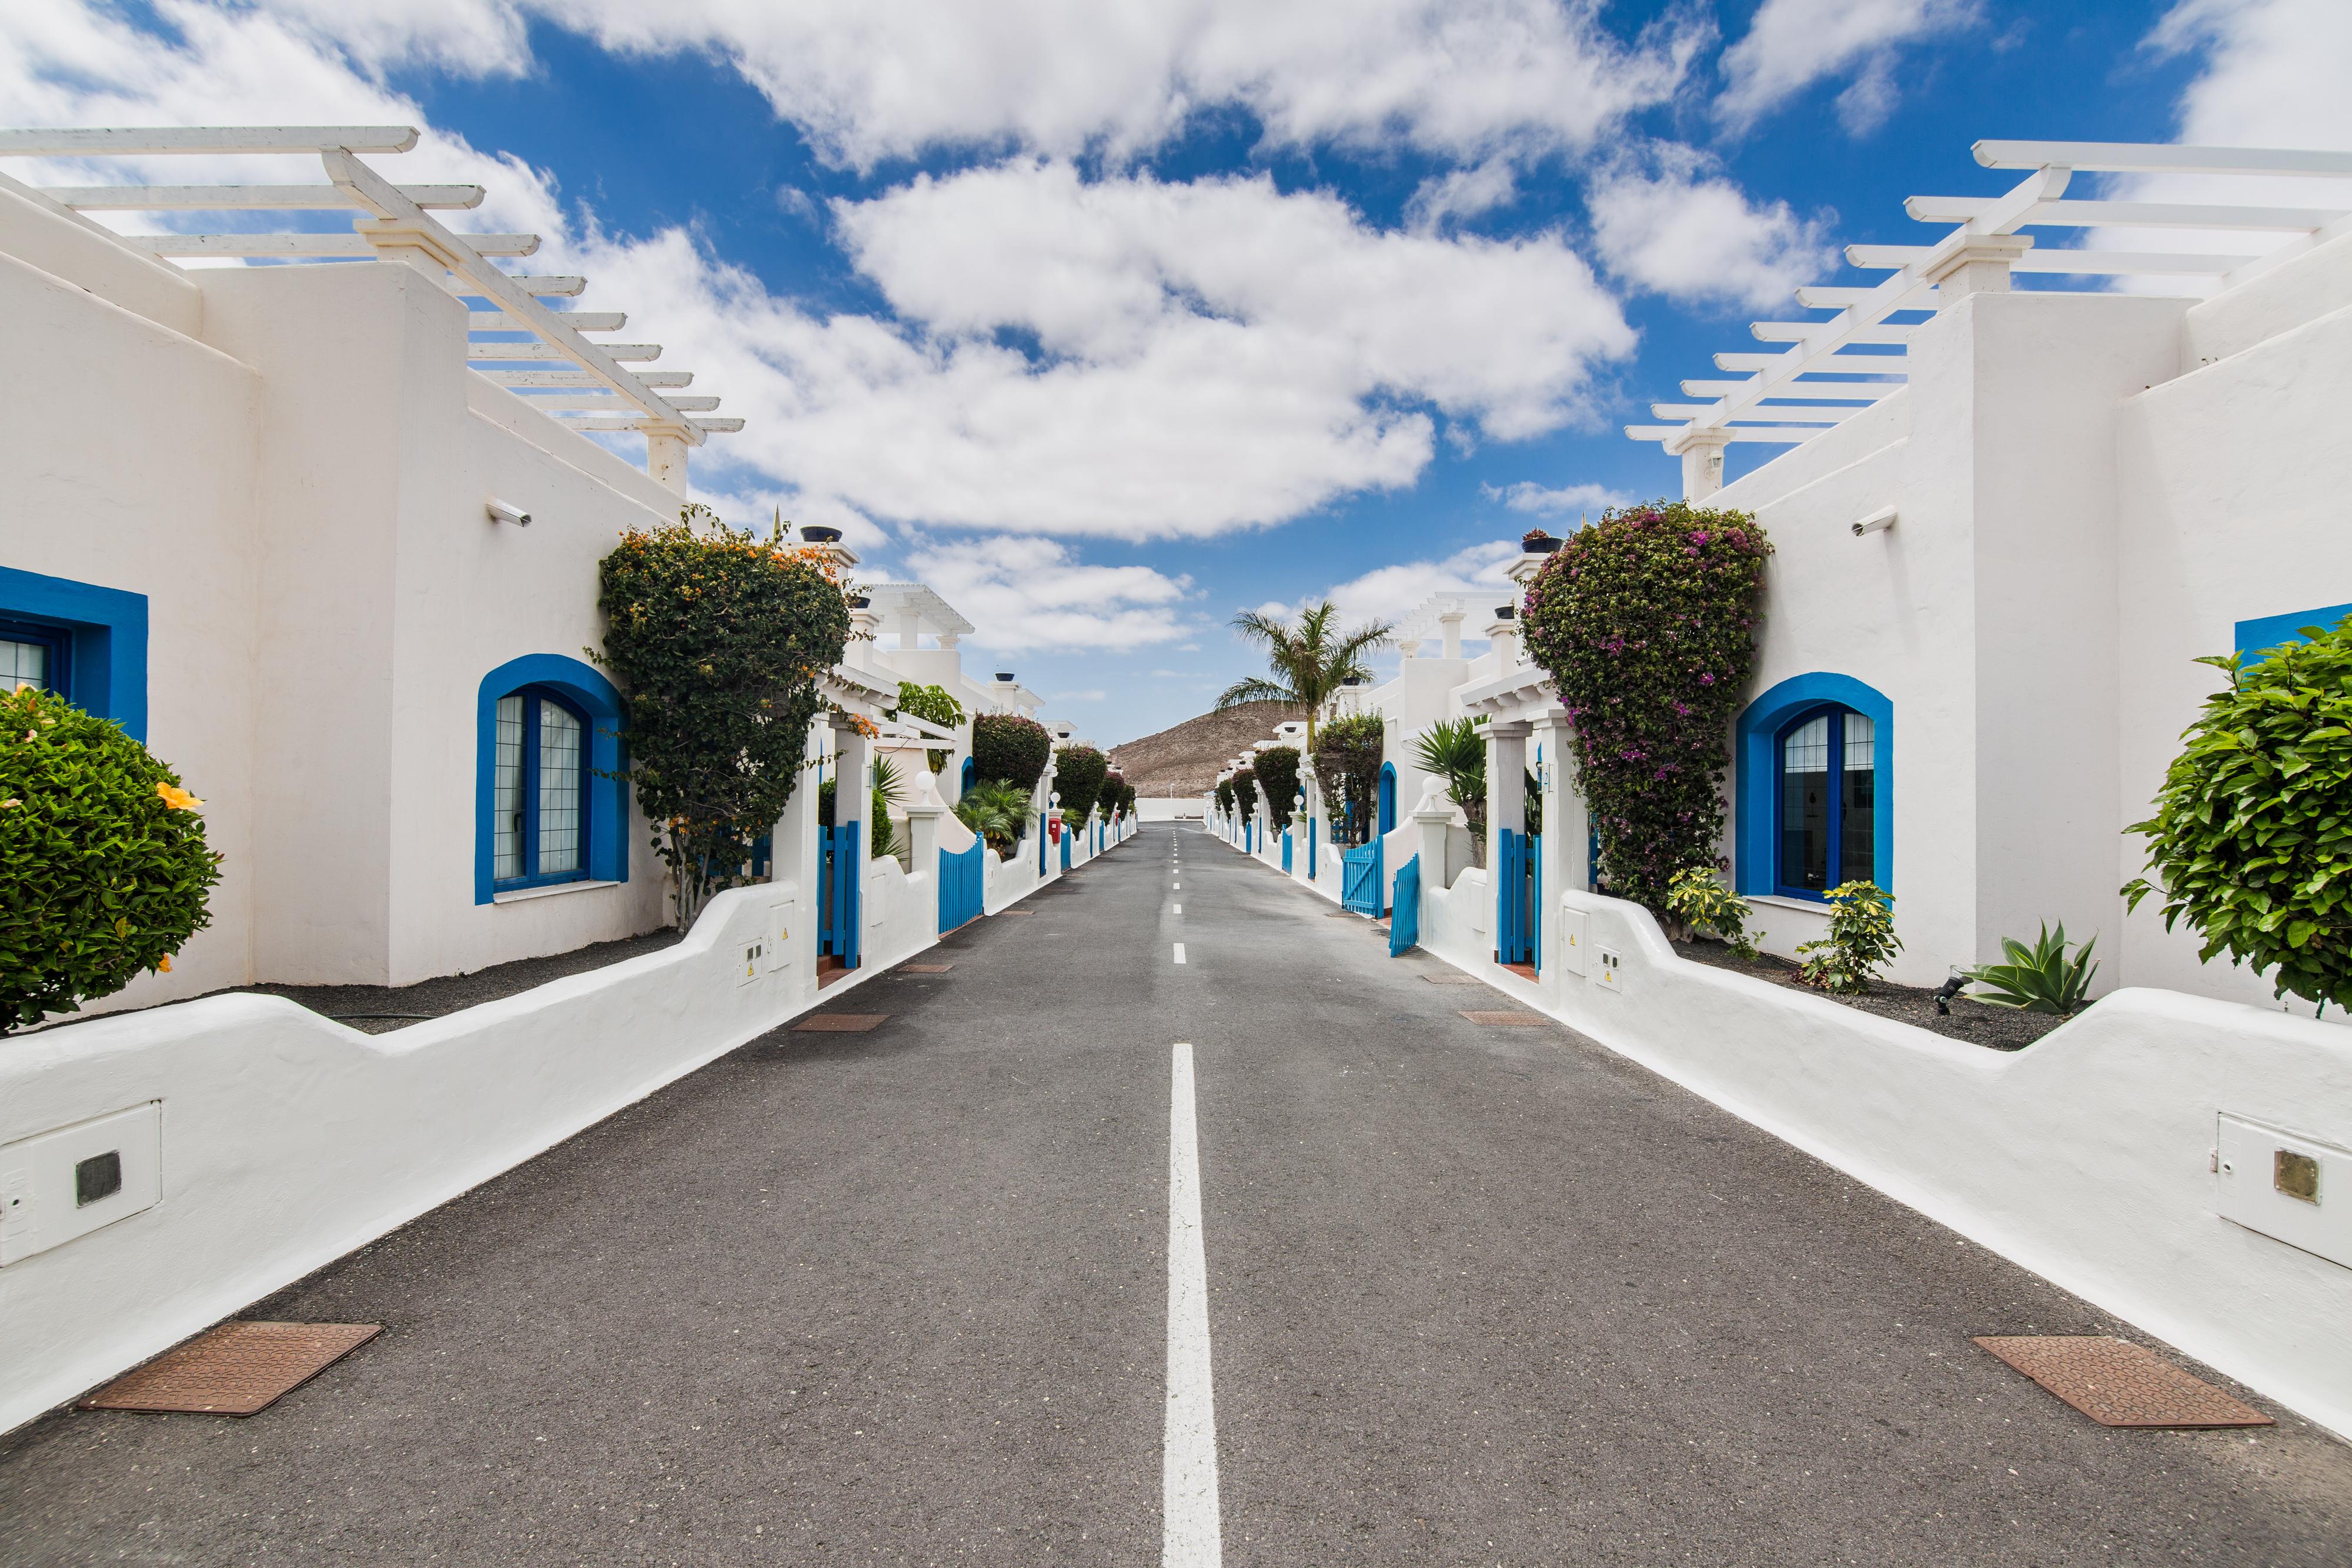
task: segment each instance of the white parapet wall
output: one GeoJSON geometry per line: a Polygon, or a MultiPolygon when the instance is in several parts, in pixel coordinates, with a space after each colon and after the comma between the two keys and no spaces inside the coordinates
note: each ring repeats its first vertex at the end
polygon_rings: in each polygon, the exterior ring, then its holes
{"type": "MultiPolygon", "coordinates": [[[[815,1006],[816,912],[795,882],[777,882],[719,894],[677,946],[383,1035],[367,1036],[280,998],[236,993],[61,1025],[10,1040],[0,1059],[0,1181],[11,1145],[143,1106],[160,1107],[160,1197],[150,1206],[46,1250],[1,1253],[0,1432],[13,1428],[562,1141],[815,1006]]],[[[821,992],[826,1003],[937,941],[937,866],[908,873],[887,855],[868,866],[861,968],[821,992]]],[[[990,878],[991,913],[1037,889],[1034,841],[990,878]]]]}
{"type": "MultiPolygon", "coordinates": [[[[1470,868],[1448,888],[1423,883],[1420,946],[1517,998],[2329,1428],[2352,1438],[2352,1268],[2221,1217],[2225,1183],[2271,1183],[2271,1170],[2223,1171],[2217,1140],[2222,1118],[2274,1129],[2301,1147],[2341,1150],[2352,1142],[2352,1030],[2242,1004],[2147,988],[2120,989],[2020,1052],[2002,1052],[1945,1037],[1767,981],[1683,959],[1641,905],[1575,891],[1547,900],[1544,978],[1533,984],[1493,963],[1489,881],[1470,868]]],[[[2023,1325],[1987,1322],[1970,1332],[2017,1332],[2023,1325]]]]}

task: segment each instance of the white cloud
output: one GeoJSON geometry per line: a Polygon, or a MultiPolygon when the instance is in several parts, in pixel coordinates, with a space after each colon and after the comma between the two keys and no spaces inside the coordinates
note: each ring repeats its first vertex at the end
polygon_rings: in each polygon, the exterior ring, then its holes
{"type": "Polygon", "coordinates": [[[1424,181],[1416,190],[1406,209],[1407,226],[1418,232],[1433,232],[1449,221],[1473,217],[1513,203],[1518,194],[1516,174],[1507,160],[1492,159],[1470,168],[1454,170],[1424,181]]]}
{"type": "Polygon", "coordinates": [[[1108,693],[1101,688],[1054,693],[1046,700],[1055,703],[1099,703],[1108,700],[1108,693]]]}
{"type": "Polygon", "coordinates": [[[1528,480],[1505,486],[1481,486],[1486,496],[1502,501],[1509,509],[1548,517],[1562,517],[1570,512],[1584,514],[1601,512],[1628,503],[1632,497],[1598,484],[1575,485],[1549,489],[1528,480]]]}
{"type": "Polygon", "coordinates": [[[1728,85],[1716,105],[1718,115],[1734,128],[1744,128],[1819,80],[1855,72],[1855,79],[1838,101],[1841,115],[1851,132],[1862,134],[1881,122],[1895,104],[1895,66],[1901,47],[1934,34],[1956,32],[1975,24],[1979,13],[1975,0],[1765,0],[1746,35],[1723,54],[1722,68],[1728,85]]]}
{"type": "Polygon", "coordinates": [[[1034,537],[1003,536],[919,540],[908,555],[912,571],[977,626],[971,642],[994,651],[1124,651],[1173,642],[1192,629],[1181,608],[1192,589],[1189,578],[1171,577],[1149,567],[1087,565],[1061,541],[1034,537]]]}
{"type": "MultiPolygon", "coordinates": [[[[1372,619],[1396,623],[1433,596],[1446,592],[1494,597],[1491,602],[1505,603],[1519,591],[1504,570],[1520,554],[1517,538],[1481,542],[1441,559],[1413,560],[1381,567],[1319,592],[1306,594],[1297,605],[1272,601],[1258,607],[1261,612],[1286,619],[1297,615],[1303,605],[1328,598],[1338,609],[1339,624],[1349,629],[1372,619]]],[[[1485,620],[1474,615],[1473,620],[1483,629],[1485,620]]]]}
{"type": "Polygon", "coordinates": [[[1681,149],[1654,148],[1654,174],[1621,167],[1597,178],[1587,193],[1597,251],[1611,272],[1630,283],[1687,303],[1717,303],[1761,308],[1789,303],[1791,289],[1837,265],[1822,219],[1802,219],[1784,202],[1753,204],[1735,183],[1711,172],[1696,157],[1681,149]]]}

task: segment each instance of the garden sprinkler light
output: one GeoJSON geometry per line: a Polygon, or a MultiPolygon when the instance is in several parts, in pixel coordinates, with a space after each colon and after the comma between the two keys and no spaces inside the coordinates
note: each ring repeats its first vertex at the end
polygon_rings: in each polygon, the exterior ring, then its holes
{"type": "Polygon", "coordinates": [[[1955,968],[1935,994],[1937,1011],[1940,1016],[1949,1016],[1948,1001],[1959,994],[1969,982],[1967,977],[1955,968]]]}

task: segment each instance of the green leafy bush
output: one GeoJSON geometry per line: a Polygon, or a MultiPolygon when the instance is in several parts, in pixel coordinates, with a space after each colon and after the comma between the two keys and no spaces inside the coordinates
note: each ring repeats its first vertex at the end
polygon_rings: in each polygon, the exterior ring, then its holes
{"type": "Polygon", "coordinates": [[[1832,909],[1826,938],[1800,945],[1796,951],[1802,961],[1799,977],[1807,983],[1837,995],[1866,994],[1870,982],[1903,946],[1895,936],[1891,911],[1893,897],[1870,882],[1858,881],[1843,883],[1825,894],[1832,909]]]}
{"type": "Polygon", "coordinates": [[[850,626],[843,588],[829,557],[784,541],[781,528],[765,542],[721,524],[707,507],[684,508],[677,522],[628,532],[601,564],[599,607],[609,619],[603,653],[591,653],[622,687],[628,717],[626,777],[655,831],[651,845],[672,872],[678,925],[688,926],[709,893],[732,883],[747,866],[751,844],[780,818],[803,766],[808,729],[821,708],[815,678],[840,660],[850,626]]]}
{"type": "Polygon", "coordinates": [[[1029,803],[1029,794],[1001,779],[982,779],[965,791],[953,809],[960,821],[971,831],[983,839],[1001,859],[1014,848],[1025,828],[1029,803]]]}
{"type": "MultiPolygon", "coordinates": [[[[1472,717],[1439,721],[1414,740],[1414,761],[1423,770],[1444,780],[1451,801],[1464,811],[1475,846],[1481,844],[1486,835],[1488,806],[1486,779],[1486,741],[1484,731],[1472,717]]],[[[1474,847],[1474,858],[1483,865],[1482,852],[1474,847]]]]}
{"type": "Polygon", "coordinates": [[[2149,819],[2126,830],[2147,838],[2147,873],[2123,888],[2132,909],[2151,893],[2160,893],[2166,928],[2184,921],[2203,938],[2200,960],[2224,955],[2258,971],[2275,968],[2274,994],[2352,1009],[2352,616],[2332,629],[2305,628],[2306,642],[2282,646],[2254,659],[2243,654],[2201,659],[2231,677],[2183,735],[2188,747],[2170,765],[2149,819]]]}
{"type": "MultiPolygon", "coordinates": [[[[942,727],[952,728],[961,724],[964,715],[962,706],[949,693],[940,685],[901,682],[896,712],[924,720],[942,727]]],[[[951,753],[945,749],[927,749],[926,756],[929,770],[937,774],[945,768],[951,753]]]]}
{"type": "Polygon", "coordinates": [[[1610,893],[1661,910],[1673,873],[1688,865],[1714,862],[1725,819],[1720,783],[1728,760],[1727,735],[1755,661],[1753,637],[1770,543],[1750,516],[1672,501],[1618,508],[1568,538],[1531,581],[1521,613],[1529,653],[1551,676],[1574,725],[1571,742],[1600,848],[1601,875],[1610,893]]]}
{"type": "Polygon", "coordinates": [[[1227,779],[1219,781],[1215,788],[1215,796],[1220,810],[1230,817],[1236,810],[1236,794],[1233,779],[1227,779]]]}
{"type": "Polygon", "coordinates": [[[1097,789],[1097,804],[1106,821],[1118,809],[1125,790],[1125,780],[1122,773],[1117,768],[1110,768],[1097,789]]]}
{"type": "Polygon", "coordinates": [[[2071,962],[2067,957],[2064,928],[2062,921],[2053,935],[2045,925],[2032,947],[2005,937],[2001,945],[2010,962],[1959,970],[1964,979],[1990,988],[1969,993],[1973,999],[2024,1011],[2064,1017],[2086,1002],[2089,985],[2099,965],[2090,956],[2096,938],[2082,943],[2071,962]]]}
{"type": "Polygon", "coordinates": [[[1135,814],[1137,803],[1137,793],[1133,787],[1122,781],[1120,788],[1119,808],[1123,814],[1131,818],[1135,814]]]}
{"type": "Polygon", "coordinates": [[[1376,824],[1374,813],[1378,779],[1384,758],[1385,724],[1379,715],[1359,715],[1329,721],[1319,727],[1313,745],[1313,765],[1337,842],[1367,842],[1376,824]]]}
{"type": "Polygon", "coordinates": [[[973,755],[976,779],[995,779],[1013,784],[1026,796],[1033,796],[1037,783],[1053,754],[1050,733],[1036,721],[1013,715],[982,714],[973,721],[973,755]]]}
{"type": "Polygon", "coordinates": [[[1280,832],[1289,825],[1295,810],[1300,755],[1297,747],[1283,746],[1265,748],[1255,754],[1253,770],[1266,800],[1274,831],[1280,832]]]}
{"type": "Polygon", "coordinates": [[[1094,747],[1077,747],[1063,748],[1055,758],[1055,773],[1054,789],[1060,796],[1066,821],[1075,824],[1085,822],[1108,775],[1108,758],[1094,747]]]}
{"type": "Polygon", "coordinates": [[[182,787],[179,776],[111,723],[78,709],[60,695],[26,687],[0,697],[0,1032],[119,991],[141,972],[169,971],[171,956],[209,921],[205,895],[219,880],[220,856],[207,850],[198,800],[182,787]]]}
{"type": "Polygon", "coordinates": [[[1244,768],[1235,772],[1231,781],[1239,814],[1246,820],[1253,815],[1256,807],[1257,794],[1255,776],[1253,768],[1244,768]]]}
{"type": "Polygon", "coordinates": [[[1759,951],[1745,927],[1751,912],[1748,902],[1725,886],[1712,866],[1693,866],[1677,873],[1669,883],[1666,902],[1667,913],[1694,932],[1707,929],[1740,957],[1754,960],[1759,951]]]}

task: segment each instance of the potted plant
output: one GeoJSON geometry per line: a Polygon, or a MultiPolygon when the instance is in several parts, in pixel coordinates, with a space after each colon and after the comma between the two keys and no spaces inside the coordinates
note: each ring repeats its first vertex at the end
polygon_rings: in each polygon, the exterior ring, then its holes
{"type": "Polygon", "coordinates": [[[811,544],[837,543],[843,537],[842,530],[836,528],[811,525],[803,525],[800,530],[803,542],[811,544]]]}
{"type": "Polygon", "coordinates": [[[1561,539],[1540,528],[1528,530],[1522,537],[1521,546],[1524,554],[1555,554],[1561,547],[1561,539]]]}

